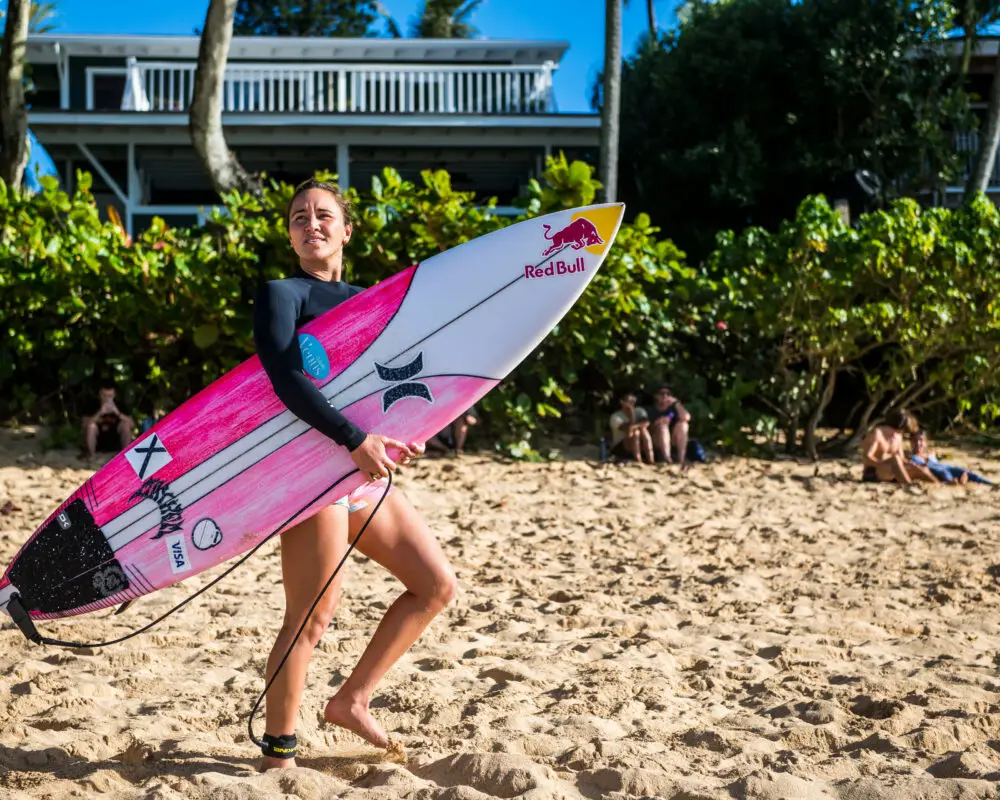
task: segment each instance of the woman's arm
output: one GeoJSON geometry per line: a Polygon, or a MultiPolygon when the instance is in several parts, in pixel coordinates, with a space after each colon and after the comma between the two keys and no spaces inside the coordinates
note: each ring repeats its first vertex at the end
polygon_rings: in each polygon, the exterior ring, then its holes
{"type": "Polygon", "coordinates": [[[258,293],[254,306],[253,321],[253,333],[258,355],[277,396],[293,414],[336,442],[352,451],[361,445],[367,436],[331,405],[303,370],[302,358],[295,326],[301,300],[288,285],[273,281],[265,284],[258,293]]]}

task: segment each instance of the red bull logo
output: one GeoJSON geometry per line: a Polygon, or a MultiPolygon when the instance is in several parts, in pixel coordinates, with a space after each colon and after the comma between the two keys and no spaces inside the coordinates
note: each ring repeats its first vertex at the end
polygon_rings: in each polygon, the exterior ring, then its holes
{"type": "Polygon", "coordinates": [[[590,246],[603,245],[604,241],[600,236],[596,227],[590,220],[581,217],[571,222],[568,226],[550,235],[550,225],[544,225],[545,230],[544,237],[552,243],[541,255],[545,257],[570,245],[575,251],[590,246]]]}
{"type": "Polygon", "coordinates": [[[541,266],[526,265],[524,269],[524,277],[527,279],[539,278],[576,273],[581,273],[585,271],[585,260],[581,257],[577,257],[574,262],[568,263],[562,260],[556,261],[550,261],[547,265],[541,266]]]}

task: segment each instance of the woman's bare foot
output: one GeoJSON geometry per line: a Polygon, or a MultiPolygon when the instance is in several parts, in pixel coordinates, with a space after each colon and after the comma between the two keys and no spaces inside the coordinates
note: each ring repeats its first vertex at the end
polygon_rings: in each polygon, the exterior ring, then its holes
{"type": "Polygon", "coordinates": [[[957,481],[962,485],[967,485],[969,480],[968,472],[963,472],[957,481]]]}
{"type": "Polygon", "coordinates": [[[283,759],[267,756],[263,756],[260,771],[265,772],[274,769],[291,768],[296,766],[295,758],[283,759]]]}
{"type": "Polygon", "coordinates": [[[359,700],[341,699],[339,694],[330,699],[323,714],[326,721],[349,730],[375,746],[381,748],[387,748],[389,744],[389,738],[381,727],[370,714],[367,701],[359,700]]]}

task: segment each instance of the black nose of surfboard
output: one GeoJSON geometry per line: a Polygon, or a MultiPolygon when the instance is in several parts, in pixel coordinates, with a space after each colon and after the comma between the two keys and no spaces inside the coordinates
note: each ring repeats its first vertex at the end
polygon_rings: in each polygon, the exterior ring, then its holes
{"type": "Polygon", "coordinates": [[[10,570],[7,578],[18,589],[20,606],[26,611],[53,613],[75,608],[124,592],[129,588],[129,581],[108,542],[82,500],[76,499],[58,514],[26,546],[10,570]]]}

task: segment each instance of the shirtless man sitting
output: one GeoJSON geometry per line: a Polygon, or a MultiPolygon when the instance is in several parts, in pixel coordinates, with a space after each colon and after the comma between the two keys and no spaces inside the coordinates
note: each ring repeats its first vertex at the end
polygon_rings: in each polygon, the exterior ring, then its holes
{"type": "Polygon", "coordinates": [[[863,482],[896,482],[908,484],[915,480],[920,480],[937,483],[937,478],[924,466],[920,466],[906,460],[903,449],[904,435],[911,436],[919,431],[919,425],[913,415],[903,409],[891,413],[883,425],[876,426],[868,435],[862,444],[863,482]]]}

